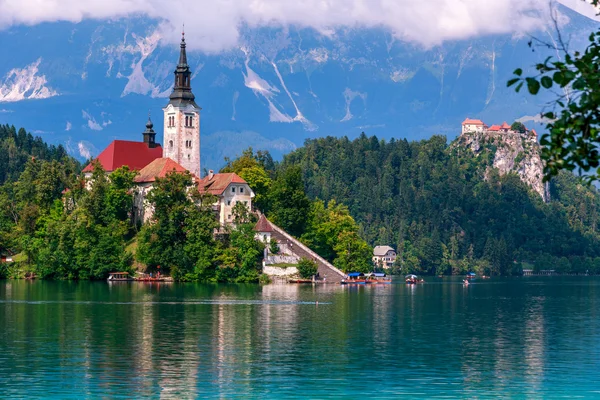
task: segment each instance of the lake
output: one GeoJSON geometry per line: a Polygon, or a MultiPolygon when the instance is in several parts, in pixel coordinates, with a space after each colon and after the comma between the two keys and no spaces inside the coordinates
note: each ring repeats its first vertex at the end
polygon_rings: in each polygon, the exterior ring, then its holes
{"type": "Polygon", "coordinates": [[[17,281],[0,281],[0,397],[13,398],[232,398],[399,398],[515,398],[600,397],[600,277],[528,277],[508,279],[477,280],[466,288],[458,280],[429,278],[424,285],[408,286],[402,283],[372,287],[345,287],[337,285],[230,285],[17,281]]]}

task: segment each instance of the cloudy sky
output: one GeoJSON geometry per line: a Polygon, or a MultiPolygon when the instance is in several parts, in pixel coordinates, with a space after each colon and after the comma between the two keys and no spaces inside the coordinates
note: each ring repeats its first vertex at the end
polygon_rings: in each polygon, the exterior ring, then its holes
{"type": "MultiPolygon", "coordinates": [[[[289,26],[311,27],[324,33],[333,33],[338,27],[386,27],[399,39],[413,42],[426,46],[436,45],[446,40],[459,39],[487,34],[525,31],[537,28],[548,18],[549,0],[165,0],[0,0],[0,30],[19,24],[29,25],[51,21],[65,21],[78,22],[84,19],[102,19],[144,15],[160,20],[163,39],[168,42],[177,42],[182,23],[186,24],[186,35],[198,40],[191,41],[204,51],[213,52],[231,48],[237,44],[240,26],[289,26]]],[[[564,4],[588,16],[594,16],[594,10],[581,0],[559,0],[564,4]]]]}

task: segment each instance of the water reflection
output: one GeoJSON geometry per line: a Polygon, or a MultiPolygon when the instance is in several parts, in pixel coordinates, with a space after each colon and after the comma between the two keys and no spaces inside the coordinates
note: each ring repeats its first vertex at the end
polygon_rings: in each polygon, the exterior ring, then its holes
{"type": "Polygon", "coordinates": [[[474,283],[465,289],[457,280],[431,279],[424,285],[397,284],[368,287],[344,287],[336,285],[163,285],[56,282],[0,282],[0,385],[8,398],[17,395],[69,398],[112,397],[194,398],[199,397],[350,397],[373,396],[395,398],[403,394],[457,397],[542,397],[579,394],[592,396],[600,364],[600,323],[596,317],[600,280],[529,280],[500,280],[474,283]],[[381,385],[355,385],[368,378],[376,379],[381,385]]]}

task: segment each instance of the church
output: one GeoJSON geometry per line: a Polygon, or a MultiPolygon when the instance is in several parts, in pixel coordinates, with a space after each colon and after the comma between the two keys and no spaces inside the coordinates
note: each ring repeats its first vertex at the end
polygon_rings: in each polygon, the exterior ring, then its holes
{"type": "MultiPolygon", "coordinates": [[[[157,143],[153,124],[149,117],[141,142],[136,141],[114,140],[100,153],[96,159],[108,174],[123,166],[127,166],[132,170],[137,171],[134,204],[134,216],[137,221],[145,222],[152,216],[152,211],[145,199],[147,194],[152,188],[156,179],[165,177],[168,173],[190,171],[200,191],[211,193],[217,196],[218,200],[215,208],[218,212],[221,225],[233,222],[231,214],[234,205],[240,202],[251,210],[254,194],[247,182],[234,173],[222,174],[210,172],[207,176],[201,179],[200,141],[200,108],[196,103],[191,87],[191,71],[187,61],[185,36],[183,32],[180,47],[179,61],[174,72],[175,77],[173,91],[170,95],[168,104],[163,108],[163,144],[157,143]]],[[[83,171],[85,177],[89,179],[92,175],[94,163],[90,163],[83,171]]]]}

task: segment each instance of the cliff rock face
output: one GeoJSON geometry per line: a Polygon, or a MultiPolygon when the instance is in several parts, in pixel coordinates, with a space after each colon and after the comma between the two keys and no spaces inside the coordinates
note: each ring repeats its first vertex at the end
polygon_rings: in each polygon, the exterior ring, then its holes
{"type": "Polygon", "coordinates": [[[455,145],[470,149],[476,154],[481,154],[489,151],[492,162],[491,166],[498,169],[500,174],[515,173],[547,202],[549,200],[546,186],[543,182],[543,162],[540,157],[540,148],[535,134],[531,132],[521,133],[512,131],[504,132],[469,132],[461,134],[457,139],[455,145]]]}

